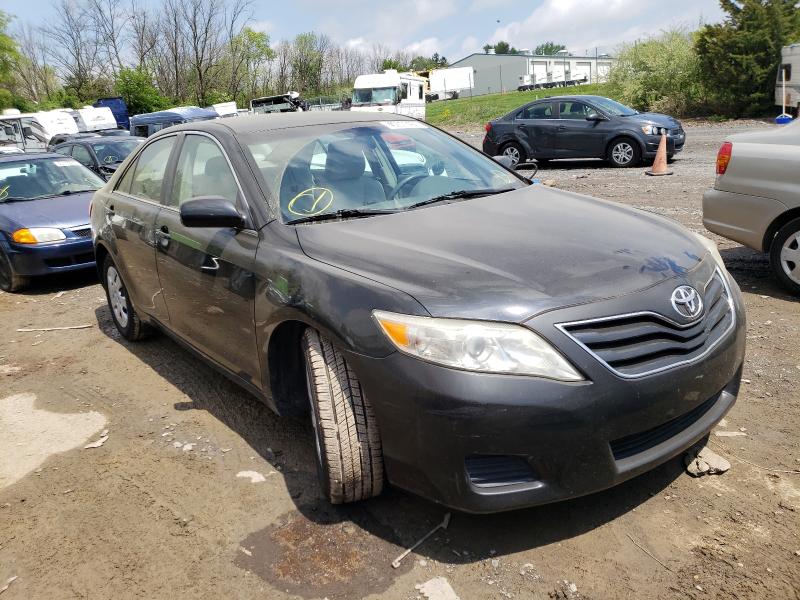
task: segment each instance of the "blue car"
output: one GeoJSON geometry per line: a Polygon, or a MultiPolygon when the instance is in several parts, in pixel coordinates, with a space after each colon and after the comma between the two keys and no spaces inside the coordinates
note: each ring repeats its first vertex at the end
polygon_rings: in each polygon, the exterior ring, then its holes
{"type": "Polygon", "coordinates": [[[94,267],[95,263],[89,221],[89,204],[94,191],[103,186],[105,182],[74,159],[53,153],[0,155],[0,289],[9,292],[21,291],[28,286],[32,277],[94,267]]]}

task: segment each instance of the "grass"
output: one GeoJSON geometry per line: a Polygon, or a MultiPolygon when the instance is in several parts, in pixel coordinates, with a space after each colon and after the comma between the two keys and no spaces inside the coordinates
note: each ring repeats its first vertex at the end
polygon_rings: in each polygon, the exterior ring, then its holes
{"type": "Polygon", "coordinates": [[[520,92],[512,91],[501,94],[493,94],[478,96],[472,98],[464,97],[454,100],[435,102],[427,105],[426,120],[432,124],[441,127],[481,127],[488,121],[508,113],[515,108],[537,99],[553,96],[578,94],[589,95],[607,95],[608,84],[589,84],[576,86],[520,92]]]}

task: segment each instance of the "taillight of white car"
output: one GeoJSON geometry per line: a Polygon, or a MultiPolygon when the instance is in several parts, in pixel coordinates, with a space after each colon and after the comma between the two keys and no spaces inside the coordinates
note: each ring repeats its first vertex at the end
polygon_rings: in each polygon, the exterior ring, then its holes
{"type": "Polygon", "coordinates": [[[732,153],[732,143],[727,141],[723,143],[718,152],[716,163],[716,175],[724,175],[730,162],[732,153]]]}

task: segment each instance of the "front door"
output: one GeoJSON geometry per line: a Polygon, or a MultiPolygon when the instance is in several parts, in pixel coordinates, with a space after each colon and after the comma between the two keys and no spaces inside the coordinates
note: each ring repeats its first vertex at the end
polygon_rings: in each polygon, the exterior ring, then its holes
{"type": "Polygon", "coordinates": [[[170,316],[171,329],[206,355],[255,386],[260,387],[260,372],[254,325],[254,282],[253,265],[258,242],[258,233],[248,229],[188,227],[182,225],[179,212],[181,204],[198,196],[221,196],[237,204],[246,213],[244,198],[224,151],[211,136],[200,134],[186,134],[182,143],[171,190],[157,219],[157,262],[159,276],[170,316]]]}
{"type": "Polygon", "coordinates": [[[586,103],[568,100],[558,102],[559,113],[557,123],[557,148],[559,158],[599,158],[604,156],[605,152],[604,142],[608,128],[608,121],[587,121],[586,117],[598,111],[586,103]]]}
{"type": "Polygon", "coordinates": [[[114,190],[106,207],[108,220],[114,232],[117,247],[115,257],[133,303],[137,309],[153,316],[163,323],[169,322],[156,267],[155,230],[156,219],[161,209],[161,201],[167,169],[177,136],[169,136],[148,144],[129,166],[114,190]]]}

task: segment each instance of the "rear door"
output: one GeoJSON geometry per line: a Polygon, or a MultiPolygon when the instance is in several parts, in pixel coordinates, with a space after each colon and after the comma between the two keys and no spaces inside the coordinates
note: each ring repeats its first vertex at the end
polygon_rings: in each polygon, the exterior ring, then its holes
{"type": "Polygon", "coordinates": [[[516,115],[513,121],[515,134],[525,140],[532,151],[534,158],[550,158],[554,157],[555,137],[555,112],[553,103],[549,101],[533,103],[525,107],[516,115]]]}
{"type": "Polygon", "coordinates": [[[113,231],[116,248],[115,258],[133,302],[138,310],[148,313],[164,323],[169,321],[167,310],[163,297],[156,267],[155,234],[156,219],[161,209],[162,196],[165,192],[165,181],[177,137],[172,135],[160,138],[146,145],[129,166],[112,193],[105,209],[113,231]]]}
{"type": "Polygon", "coordinates": [[[575,100],[558,101],[558,115],[556,131],[556,149],[559,158],[588,158],[603,157],[605,153],[604,141],[608,132],[608,121],[587,121],[586,117],[591,114],[600,112],[588,104],[575,100]]]}
{"type": "Polygon", "coordinates": [[[244,215],[248,213],[245,199],[226,153],[212,136],[199,133],[184,134],[176,165],[172,188],[158,217],[156,234],[158,238],[157,266],[165,300],[169,309],[171,329],[203,353],[255,386],[260,387],[260,370],[255,336],[254,309],[255,280],[252,272],[259,236],[251,229],[185,227],[181,222],[179,210],[182,203],[199,196],[221,196],[237,204],[244,215]]]}
{"type": "Polygon", "coordinates": [[[86,167],[94,172],[99,174],[99,170],[92,152],[90,150],[86,145],[80,144],[75,144],[72,149],[72,157],[86,167]]]}

